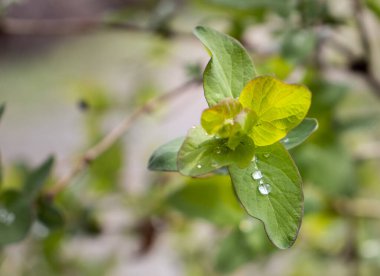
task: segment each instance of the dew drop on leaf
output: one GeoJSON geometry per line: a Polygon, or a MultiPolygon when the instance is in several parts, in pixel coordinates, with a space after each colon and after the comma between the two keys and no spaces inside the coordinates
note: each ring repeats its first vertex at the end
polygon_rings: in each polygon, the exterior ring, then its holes
{"type": "Polygon", "coordinates": [[[3,208],[0,208],[0,223],[7,225],[9,225],[13,223],[15,219],[15,214],[14,214],[3,208]]]}
{"type": "Polygon", "coordinates": [[[263,176],[260,170],[258,170],[252,173],[252,178],[255,180],[261,179],[263,176]]]}
{"type": "Polygon", "coordinates": [[[264,156],[265,158],[269,158],[270,157],[270,153],[265,153],[264,156]]]}
{"type": "Polygon", "coordinates": [[[198,169],[202,168],[202,166],[203,165],[199,164],[197,166],[198,169]]]}
{"type": "Polygon", "coordinates": [[[259,192],[263,195],[267,195],[271,192],[271,188],[270,184],[260,184],[258,187],[259,192]]]}

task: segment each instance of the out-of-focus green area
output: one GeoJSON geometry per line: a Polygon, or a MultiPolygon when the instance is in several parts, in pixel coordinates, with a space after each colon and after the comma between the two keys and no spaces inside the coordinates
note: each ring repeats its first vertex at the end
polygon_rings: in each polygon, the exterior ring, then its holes
{"type": "Polygon", "coordinates": [[[0,103],[6,103],[5,110],[0,109],[1,188],[0,193],[0,275],[318,275],[378,275],[380,271],[380,38],[380,2],[376,0],[294,0],[290,1],[262,0],[240,0],[48,1],[38,0],[0,1],[0,103]],[[89,168],[71,181],[69,185],[53,199],[45,193],[73,167],[83,151],[98,141],[125,117],[150,99],[167,92],[200,74],[209,59],[204,48],[191,33],[196,25],[207,25],[234,36],[249,50],[259,74],[274,75],[281,79],[306,85],[314,95],[308,116],[318,118],[320,128],[304,143],[291,151],[304,181],[304,217],[298,239],[290,250],[278,250],[270,243],[260,222],[248,217],[237,201],[228,176],[193,179],[170,173],[151,173],[146,168],[149,156],[157,146],[178,136],[184,136],[191,125],[198,125],[200,112],[206,107],[201,86],[195,86],[171,101],[161,104],[152,112],[138,118],[125,136],[90,164],[89,168]],[[55,156],[54,167],[49,159],[50,154],[55,156]]]}

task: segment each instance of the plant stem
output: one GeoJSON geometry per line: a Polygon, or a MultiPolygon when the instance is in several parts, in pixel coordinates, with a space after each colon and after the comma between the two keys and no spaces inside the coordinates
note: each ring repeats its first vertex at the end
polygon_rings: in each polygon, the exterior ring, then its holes
{"type": "Polygon", "coordinates": [[[138,108],[117,125],[95,145],[87,150],[79,159],[75,166],[70,170],[68,174],[59,179],[47,192],[47,195],[52,198],[54,197],[68,186],[73,179],[88,167],[90,163],[111,147],[114,143],[122,137],[138,118],[144,114],[149,113],[160,103],[166,102],[178,96],[182,93],[186,91],[194,84],[200,83],[198,79],[193,79],[186,82],[169,92],[155,98],[138,108]]]}
{"type": "Polygon", "coordinates": [[[372,53],[372,49],[369,36],[367,29],[365,25],[363,14],[363,8],[361,0],[353,0],[353,4],[354,16],[357,26],[363,50],[364,59],[368,65],[368,72],[364,76],[368,84],[371,86],[372,90],[377,97],[380,97],[380,81],[376,77],[373,71],[372,64],[373,57],[372,53]]]}

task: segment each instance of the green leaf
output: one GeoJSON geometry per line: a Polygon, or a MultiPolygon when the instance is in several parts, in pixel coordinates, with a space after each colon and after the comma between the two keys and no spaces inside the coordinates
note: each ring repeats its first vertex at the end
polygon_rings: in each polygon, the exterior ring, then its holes
{"type": "Polygon", "coordinates": [[[117,185],[118,180],[120,171],[123,164],[123,145],[120,141],[116,141],[109,149],[104,152],[90,164],[90,174],[91,178],[90,180],[91,184],[90,184],[93,189],[100,192],[104,192],[113,190],[117,185]]]}
{"type": "Polygon", "coordinates": [[[5,104],[4,103],[0,105],[0,120],[5,110],[5,104]]]}
{"type": "Polygon", "coordinates": [[[282,139],[281,142],[285,147],[288,150],[293,148],[296,147],[302,143],[314,132],[318,129],[318,122],[316,119],[312,118],[305,118],[298,126],[290,131],[285,138],[282,139]]]}
{"type": "Polygon", "coordinates": [[[276,246],[282,249],[290,247],[294,242],[298,234],[301,222],[303,210],[303,204],[302,181],[296,166],[287,151],[281,143],[277,143],[270,146],[256,148],[255,158],[247,168],[242,169],[232,164],[229,169],[232,180],[237,196],[248,213],[263,222],[269,238],[276,246]],[[263,180],[263,184],[259,183],[263,180]]]}
{"type": "Polygon", "coordinates": [[[215,262],[215,266],[218,271],[230,275],[234,270],[251,261],[257,260],[259,258],[267,255],[276,248],[268,241],[264,230],[258,222],[250,218],[248,218],[241,221],[238,228],[237,227],[227,236],[222,239],[217,245],[219,247],[215,262]]]}
{"type": "Polygon", "coordinates": [[[311,103],[311,92],[305,86],[292,84],[287,84],[273,77],[267,76],[262,76],[254,79],[247,84],[241,94],[239,100],[244,108],[250,109],[257,114],[257,120],[251,131],[250,135],[256,146],[264,146],[272,144],[285,137],[288,132],[302,121],[306,115],[311,103]]]}
{"type": "Polygon", "coordinates": [[[27,178],[23,191],[23,196],[26,200],[27,201],[31,201],[35,199],[43,185],[44,185],[50,174],[52,166],[54,162],[54,158],[53,157],[49,157],[42,165],[33,171],[32,172],[27,178]]]}
{"type": "Polygon", "coordinates": [[[184,175],[193,176],[197,176],[209,173],[219,168],[232,164],[236,164],[241,167],[248,166],[254,154],[254,145],[252,141],[249,137],[245,136],[235,150],[228,147],[228,139],[223,139],[208,135],[202,127],[197,127],[190,129],[189,133],[179,151],[177,163],[179,171],[184,175]]]}
{"type": "Polygon", "coordinates": [[[37,203],[38,204],[37,213],[38,220],[42,222],[43,224],[51,230],[55,230],[64,226],[64,218],[62,213],[54,204],[50,199],[40,198],[37,203]]]}
{"type": "Polygon", "coordinates": [[[291,62],[295,64],[299,64],[303,62],[312,54],[314,49],[316,45],[317,38],[315,33],[311,30],[303,29],[298,30],[291,30],[285,34],[281,49],[281,55],[291,62]]]}
{"type": "Polygon", "coordinates": [[[380,1],[376,0],[366,0],[365,2],[368,8],[380,19],[380,1]]]}
{"type": "Polygon", "coordinates": [[[239,144],[243,138],[243,136],[247,134],[254,124],[257,119],[257,115],[251,111],[243,108],[239,101],[231,98],[221,100],[221,102],[214,106],[207,109],[202,113],[201,120],[202,127],[206,130],[208,134],[216,134],[220,138],[228,138],[228,147],[234,150],[239,144]]]}
{"type": "Polygon", "coordinates": [[[244,48],[238,41],[233,38],[207,27],[199,26],[195,28],[194,33],[198,39],[202,42],[209,51],[211,58],[204,72],[203,81],[205,96],[209,106],[213,106],[223,99],[228,97],[235,98],[239,97],[241,91],[248,82],[255,77],[255,70],[251,58],[244,48]]]}
{"type": "Polygon", "coordinates": [[[28,233],[30,229],[33,222],[33,216],[32,209],[29,202],[25,200],[25,199],[21,193],[14,191],[5,191],[0,196],[0,245],[5,245],[19,241],[23,239],[28,233]]]}
{"type": "Polygon", "coordinates": [[[156,171],[178,171],[177,164],[177,156],[180,149],[186,137],[179,137],[161,146],[156,150],[153,153],[149,160],[148,165],[148,169],[156,171]]]}
{"type": "Polygon", "coordinates": [[[168,203],[173,207],[190,217],[206,219],[218,225],[231,225],[238,223],[244,215],[244,212],[236,199],[229,177],[225,176],[214,176],[209,178],[197,179],[189,179],[182,188],[172,194],[168,199],[168,203]]]}
{"type": "Polygon", "coordinates": [[[324,194],[332,197],[341,196],[354,196],[358,189],[358,176],[353,157],[350,154],[340,143],[336,142],[328,145],[317,145],[309,143],[302,147],[302,150],[296,152],[295,157],[303,176],[306,181],[319,187],[324,194]]]}

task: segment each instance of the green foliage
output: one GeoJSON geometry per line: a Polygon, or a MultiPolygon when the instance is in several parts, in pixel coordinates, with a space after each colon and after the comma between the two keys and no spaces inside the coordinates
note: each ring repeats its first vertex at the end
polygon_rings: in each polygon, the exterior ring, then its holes
{"type": "Polygon", "coordinates": [[[51,169],[54,161],[53,157],[49,157],[42,165],[35,170],[31,172],[28,176],[24,185],[23,192],[23,197],[29,201],[33,201],[36,197],[45,183],[51,172],[51,169]]]}
{"type": "Polygon", "coordinates": [[[272,242],[279,248],[288,248],[293,244],[297,236],[302,218],[303,204],[302,181],[297,169],[289,154],[280,143],[278,143],[265,147],[258,147],[255,154],[255,158],[248,168],[242,169],[235,166],[230,166],[229,169],[236,193],[243,206],[251,216],[255,217],[263,221],[267,233],[272,242]]]}
{"type": "Polygon", "coordinates": [[[240,43],[234,39],[207,27],[197,27],[194,32],[194,33],[209,51],[211,58],[204,72],[203,79],[205,95],[207,101],[210,106],[212,106],[218,103],[222,100],[229,97],[233,98],[237,98],[245,85],[255,76],[254,66],[249,55],[240,43]]]}
{"type": "Polygon", "coordinates": [[[310,106],[311,100],[311,93],[305,86],[286,84],[272,77],[258,77],[248,83],[242,92],[239,100],[244,108],[251,110],[257,115],[257,120],[252,128],[248,131],[249,135],[257,146],[264,146],[272,144],[286,136],[286,134],[303,120],[310,106]]]}
{"type": "Polygon", "coordinates": [[[314,49],[316,42],[316,35],[312,31],[304,30],[293,30],[288,32],[284,34],[283,41],[281,51],[281,55],[291,62],[295,64],[303,63],[309,58],[311,53],[314,49]]]}
{"type": "Polygon", "coordinates": [[[50,174],[53,163],[53,158],[50,157],[40,166],[27,175],[26,181],[24,184],[22,191],[8,190],[2,191],[0,195],[0,245],[4,245],[16,242],[22,240],[28,233],[35,219],[35,213],[34,206],[36,198],[46,180],[50,174]]]}
{"type": "Polygon", "coordinates": [[[0,196],[0,245],[4,245],[16,242],[22,240],[28,233],[33,222],[33,215],[31,207],[29,202],[24,198],[20,192],[8,190],[9,191],[2,192],[0,196]]]}
{"type": "Polygon", "coordinates": [[[226,139],[209,136],[202,127],[197,127],[190,130],[185,140],[178,153],[178,157],[177,162],[179,171],[184,175],[193,176],[197,176],[208,173],[225,166],[235,163],[243,167],[248,165],[254,154],[254,146],[251,139],[247,137],[241,140],[233,151],[228,145],[228,140],[226,139]]]}
{"type": "Polygon", "coordinates": [[[302,143],[314,132],[318,129],[318,122],[316,119],[312,118],[305,118],[300,124],[289,132],[286,137],[281,140],[287,150],[291,149],[296,147],[302,143]]]}
{"type": "Polygon", "coordinates": [[[260,257],[264,257],[274,250],[274,247],[270,243],[266,237],[265,232],[260,226],[260,225],[251,219],[246,218],[240,221],[239,227],[235,227],[224,239],[220,241],[219,249],[215,261],[216,270],[224,274],[228,274],[232,272],[249,261],[256,260],[260,257]]]}
{"type": "Polygon", "coordinates": [[[377,0],[366,0],[365,2],[368,8],[379,18],[380,18],[380,2],[377,0]]]}
{"type": "Polygon", "coordinates": [[[95,160],[90,164],[90,185],[97,190],[101,192],[108,191],[112,190],[116,185],[119,175],[121,169],[123,164],[123,147],[121,142],[117,142],[103,153],[95,160]]]}
{"type": "Polygon", "coordinates": [[[0,105],[0,120],[5,110],[5,106],[6,107],[4,103],[0,105]]]}
{"type": "Polygon", "coordinates": [[[233,193],[231,182],[229,178],[225,176],[214,176],[209,178],[197,179],[190,179],[179,189],[170,195],[167,202],[173,207],[189,217],[202,218],[212,222],[218,225],[234,225],[240,222],[244,214],[238,203],[233,193]]]}
{"type": "MultiPolygon", "coordinates": [[[[212,54],[204,73],[204,85],[205,95],[210,107],[203,112],[201,118],[201,126],[190,129],[186,138],[179,138],[166,144],[155,151],[149,161],[148,167],[153,170],[176,171],[189,176],[200,176],[227,167],[237,196],[249,215],[261,220],[271,241],[279,248],[288,248],[293,244],[297,236],[302,218],[303,206],[302,180],[295,165],[286,148],[292,148],[300,144],[315,131],[318,125],[315,119],[304,119],[311,103],[311,93],[306,87],[299,85],[291,85],[269,76],[254,77],[252,62],[242,46],[232,38],[206,27],[196,27],[195,34],[212,54]]],[[[185,212],[198,214],[202,213],[211,220],[215,220],[214,213],[216,208],[223,208],[218,205],[207,211],[189,203],[197,199],[202,203],[198,191],[202,186],[190,186],[176,196],[176,205],[185,212]]],[[[222,185],[215,182],[205,182],[204,192],[210,202],[215,197],[208,195],[211,185],[222,185]]]]}
{"type": "Polygon", "coordinates": [[[161,146],[157,149],[154,152],[151,156],[148,163],[148,169],[156,171],[178,171],[177,164],[177,155],[179,150],[185,139],[186,138],[180,137],[173,140],[161,146]]]}

